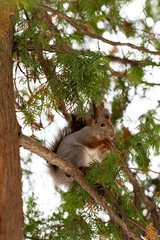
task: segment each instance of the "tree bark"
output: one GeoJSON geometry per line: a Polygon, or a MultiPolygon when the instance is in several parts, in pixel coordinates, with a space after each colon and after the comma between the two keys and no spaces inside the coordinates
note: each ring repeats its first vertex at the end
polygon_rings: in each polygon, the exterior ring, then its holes
{"type": "Polygon", "coordinates": [[[13,21],[16,14],[15,7],[13,3],[8,1],[0,0],[0,240],[22,240],[23,222],[22,204],[21,191],[21,174],[19,152],[19,145],[18,141],[19,135],[19,130],[15,112],[14,101],[13,79],[13,75],[12,73],[13,69],[12,50],[13,40],[14,26],[13,21]]]}

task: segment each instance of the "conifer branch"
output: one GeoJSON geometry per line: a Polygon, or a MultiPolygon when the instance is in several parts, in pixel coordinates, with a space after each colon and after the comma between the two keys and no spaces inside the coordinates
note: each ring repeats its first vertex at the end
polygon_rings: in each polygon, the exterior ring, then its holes
{"type": "MultiPolygon", "coordinates": [[[[111,61],[118,62],[122,64],[130,64],[132,66],[142,66],[148,65],[143,62],[144,61],[136,60],[131,60],[127,58],[122,58],[112,55],[107,55],[108,59],[111,61]]],[[[51,19],[51,16],[45,11],[41,9],[40,12],[40,14],[45,23],[49,30],[58,34],[59,34],[63,33],[59,30],[57,28],[53,23],[51,19]]],[[[44,49],[44,50],[49,51],[60,52],[66,54],[70,52],[71,50],[70,46],[69,46],[65,40],[64,41],[64,45],[59,46],[56,44],[55,44],[51,46],[48,45],[48,49],[44,49]]],[[[158,63],[152,62],[152,65],[155,66],[160,66],[160,63],[158,63]]],[[[55,33],[55,38],[57,38],[56,35],[55,33]]],[[[51,9],[54,11],[56,10],[51,9]]],[[[97,35],[97,36],[101,37],[98,35],[97,35]]]]}
{"type": "Polygon", "coordinates": [[[81,26],[75,22],[75,19],[64,14],[63,13],[49,7],[44,5],[38,5],[37,9],[42,10],[42,9],[46,11],[52,12],[53,15],[57,15],[62,18],[66,20],[69,24],[75,28],[80,32],[83,34],[88,36],[94,39],[98,39],[101,40],[101,41],[114,46],[127,46],[137,50],[140,51],[155,55],[160,55],[160,52],[154,51],[152,51],[146,48],[135,45],[130,43],[126,43],[116,42],[109,40],[103,37],[93,33],[89,31],[85,28],[82,26],[81,26]]]}
{"type": "Polygon", "coordinates": [[[53,164],[57,166],[64,171],[69,175],[73,177],[73,179],[77,181],[85,191],[87,191],[97,204],[99,205],[106,210],[116,225],[119,225],[128,238],[128,239],[133,238],[133,239],[142,240],[142,238],[140,237],[127,226],[127,225],[115,212],[106,202],[105,198],[97,194],[94,189],[87,184],[83,177],[84,175],[80,170],[76,168],[73,164],[62,157],[57,155],[47,148],[41,145],[35,141],[28,137],[22,134],[20,136],[19,143],[20,147],[24,147],[24,148],[45,159],[48,163],[53,164]]]}

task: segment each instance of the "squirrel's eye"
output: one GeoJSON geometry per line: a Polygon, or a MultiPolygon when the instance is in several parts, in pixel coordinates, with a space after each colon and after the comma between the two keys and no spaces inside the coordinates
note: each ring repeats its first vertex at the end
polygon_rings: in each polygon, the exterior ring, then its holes
{"type": "Polygon", "coordinates": [[[105,127],[105,124],[103,123],[101,123],[101,127],[105,127]]]}

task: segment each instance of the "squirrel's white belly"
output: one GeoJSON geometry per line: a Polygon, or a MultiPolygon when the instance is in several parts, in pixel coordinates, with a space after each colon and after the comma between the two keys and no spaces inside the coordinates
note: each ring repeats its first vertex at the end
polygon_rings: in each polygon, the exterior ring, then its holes
{"type": "Polygon", "coordinates": [[[94,161],[95,160],[99,161],[100,163],[101,161],[101,160],[98,155],[98,149],[93,149],[86,147],[84,147],[86,151],[87,155],[86,153],[85,160],[85,165],[88,166],[90,162],[94,161]]]}

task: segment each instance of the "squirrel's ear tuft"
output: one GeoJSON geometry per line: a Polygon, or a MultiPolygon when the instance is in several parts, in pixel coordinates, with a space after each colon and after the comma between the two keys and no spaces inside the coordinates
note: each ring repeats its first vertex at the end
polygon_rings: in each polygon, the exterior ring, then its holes
{"type": "Polygon", "coordinates": [[[109,120],[110,120],[110,113],[108,109],[104,107],[104,103],[102,102],[101,101],[99,107],[98,105],[99,111],[101,116],[109,120]]]}
{"type": "Polygon", "coordinates": [[[111,116],[111,115],[108,109],[104,109],[104,117],[109,120],[110,120],[111,116]]]}
{"type": "Polygon", "coordinates": [[[106,119],[110,120],[110,113],[108,109],[104,107],[104,103],[103,102],[99,102],[101,103],[97,106],[96,105],[92,100],[92,118],[95,119],[102,117],[106,118],[106,119]]]}
{"type": "Polygon", "coordinates": [[[100,113],[99,106],[97,107],[95,103],[92,101],[92,105],[91,109],[92,113],[91,115],[92,119],[96,119],[100,117],[100,113]]]}

